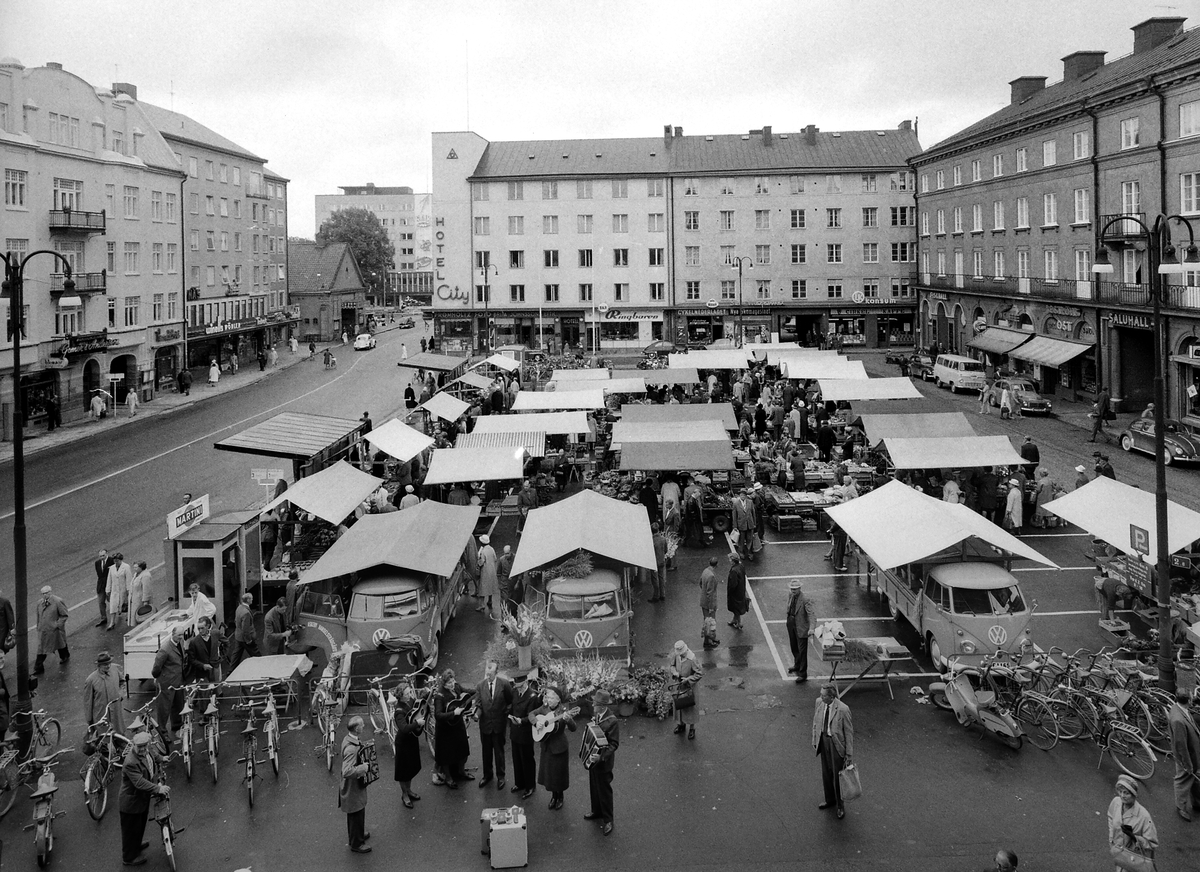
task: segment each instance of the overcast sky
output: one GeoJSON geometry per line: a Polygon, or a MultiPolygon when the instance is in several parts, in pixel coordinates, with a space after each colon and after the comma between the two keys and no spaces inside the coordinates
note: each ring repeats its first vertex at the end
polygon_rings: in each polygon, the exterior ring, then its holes
{"type": "Polygon", "coordinates": [[[665,123],[683,127],[686,134],[736,133],[770,124],[778,132],[795,131],[812,122],[825,131],[895,127],[902,119],[919,118],[920,141],[927,147],[1008,103],[1011,78],[1044,74],[1052,84],[1061,78],[1061,57],[1077,50],[1105,50],[1112,61],[1132,51],[1131,26],[1151,16],[1180,16],[1200,25],[1200,0],[1044,0],[832,0],[528,2],[441,2],[437,0],[190,0],[0,0],[0,56],[14,57],[30,68],[53,60],[96,86],[131,81],[142,99],[186,114],[269,160],[270,168],[290,179],[289,233],[308,237],[314,232],[314,196],[350,184],[429,186],[431,131],[469,129],[489,140],[659,136],[665,123]]]}

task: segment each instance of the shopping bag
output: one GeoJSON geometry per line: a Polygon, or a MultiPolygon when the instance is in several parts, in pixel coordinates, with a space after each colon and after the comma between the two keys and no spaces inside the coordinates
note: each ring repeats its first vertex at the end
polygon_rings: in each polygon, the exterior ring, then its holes
{"type": "Polygon", "coordinates": [[[671,690],[674,708],[680,710],[695,707],[695,697],[693,684],[680,682],[676,684],[671,685],[671,690]]]}
{"type": "Polygon", "coordinates": [[[741,536],[740,531],[734,529],[729,532],[729,536],[730,540],[734,546],[738,545],[741,536]]]}
{"type": "Polygon", "coordinates": [[[842,802],[854,800],[862,796],[862,788],[858,770],[856,764],[847,764],[839,773],[839,785],[842,802]]]}
{"type": "Polygon", "coordinates": [[[763,545],[761,538],[757,532],[752,532],[750,546],[752,553],[758,553],[762,551],[763,545]]]}
{"type": "Polygon", "coordinates": [[[1119,868],[1128,872],[1155,872],[1156,867],[1152,858],[1137,853],[1126,847],[1115,844],[1110,844],[1110,856],[1119,868]]]}

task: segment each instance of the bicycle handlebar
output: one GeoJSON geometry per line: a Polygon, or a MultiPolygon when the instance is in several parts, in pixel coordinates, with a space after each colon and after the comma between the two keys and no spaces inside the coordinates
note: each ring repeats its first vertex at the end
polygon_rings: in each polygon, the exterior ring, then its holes
{"type": "Polygon", "coordinates": [[[367,679],[367,683],[377,686],[399,671],[395,669],[392,669],[385,675],[367,679]]]}
{"type": "Polygon", "coordinates": [[[34,758],[32,762],[39,765],[48,766],[56,761],[58,757],[64,754],[72,752],[76,749],[72,748],[65,748],[55,751],[53,754],[43,757],[34,758]]]}

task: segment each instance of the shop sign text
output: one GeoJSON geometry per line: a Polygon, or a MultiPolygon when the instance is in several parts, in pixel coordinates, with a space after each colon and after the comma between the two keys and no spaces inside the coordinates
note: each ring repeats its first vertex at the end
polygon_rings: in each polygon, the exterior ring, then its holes
{"type": "Polygon", "coordinates": [[[1115,312],[1109,315],[1110,324],[1114,327],[1126,327],[1134,329],[1149,330],[1153,329],[1150,316],[1141,313],[1115,312]]]}

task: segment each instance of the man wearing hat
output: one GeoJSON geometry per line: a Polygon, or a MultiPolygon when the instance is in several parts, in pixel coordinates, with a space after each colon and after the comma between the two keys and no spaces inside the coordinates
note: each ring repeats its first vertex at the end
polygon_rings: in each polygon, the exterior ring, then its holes
{"type": "Polygon", "coordinates": [[[751,496],[751,488],[745,488],[743,492],[732,499],[732,524],[737,533],[736,551],[746,559],[750,559],[752,534],[755,528],[754,511],[751,496]]]}
{"type": "Polygon", "coordinates": [[[70,658],[65,627],[69,612],[63,600],[54,594],[50,585],[44,585],[41,589],[41,597],[35,611],[35,618],[38,631],[38,645],[33,674],[37,675],[44,673],[44,663],[50,651],[57,651],[61,663],[65,665],[70,658]]]}
{"type": "Polygon", "coordinates": [[[172,626],[170,636],[163,643],[156,655],[151,673],[158,686],[156,713],[159,729],[165,743],[169,748],[173,731],[178,730],[181,724],[181,714],[184,698],[185,653],[183,640],[185,628],[181,622],[172,626]]]}
{"type": "Polygon", "coordinates": [[[532,728],[528,715],[543,705],[537,686],[539,671],[535,666],[529,673],[519,680],[512,692],[512,704],[508,715],[513,771],[513,785],[510,792],[521,793],[521,799],[526,800],[533,796],[536,789],[536,780],[537,769],[532,728]]]}
{"type": "Polygon", "coordinates": [[[120,682],[117,676],[111,673],[112,656],[106,651],[101,651],[96,659],[97,668],[85,679],[83,691],[85,724],[90,728],[108,714],[109,726],[114,730],[123,735],[126,729],[124,708],[121,702],[122,696],[120,682]]]}
{"type": "Polygon", "coordinates": [[[1075,469],[1077,476],[1074,486],[1076,490],[1085,485],[1090,481],[1085,468],[1084,465],[1080,464],[1075,467],[1075,469]]]}
{"type": "Polygon", "coordinates": [[[796,683],[807,682],[808,660],[808,641],[813,613],[813,605],[804,594],[800,580],[794,578],[789,584],[789,597],[786,614],[787,626],[790,645],[794,660],[794,666],[787,671],[796,676],[796,683]]]}
{"type": "Polygon", "coordinates": [[[601,820],[603,834],[607,836],[613,831],[613,771],[616,751],[620,743],[620,726],[618,720],[608,707],[612,704],[613,698],[607,690],[600,688],[592,696],[594,711],[592,723],[601,729],[607,741],[607,745],[594,751],[586,762],[588,767],[591,810],[583,816],[585,820],[601,820]]]}
{"type": "Polygon", "coordinates": [[[357,853],[369,853],[373,850],[365,843],[371,836],[365,829],[365,813],[367,802],[367,776],[370,768],[364,757],[363,745],[360,738],[360,733],[364,724],[362,717],[356,715],[349,720],[347,734],[344,738],[341,747],[342,764],[341,768],[342,782],[339,793],[339,808],[347,817],[347,830],[350,851],[357,853]]]}
{"type": "Polygon", "coordinates": [[[151,797],[156,794],[166,797],[169,793],[169,786],[158,784],[156,770],[158,764],[151,753],[151,736],[146,732],[138,732],[125,754],[119,800],[119,808],[122,844],[122,860],[126,866],[144,865],[147,861],[144,851],[150,845],[142,840],[147,822],[151,797]]]}
{"type": "Polygon", "coordinates": [[[405,494],[400,501],[399,508],[402,510],[419,504],[420,498],[416,495],[414,486],[411,484],[406,484],[404,487],[405,494]]]}
{"type": "Polygon", "coordinates": [[[1116,481],[1115,471],[1111,464],[1107,455],[1097,451],[1092,454],[1095,459],[1095,471],[1098,476],[1104,476],[1116,481]]]}
{"type": "Polygon", "coordinates": [[[727,579],[727,607],[733,617],[728,626],[736,630],[743,629],[741,616],[748,612],[747,579],[745,570],[740,557],[737,553],[731,553],[729,557],[731,564],[727,579]]]}
{"type": "Polygon", "coordinates": [[[493,610],[493,598],[498,606],[499,597],[498,570],[498,558],[495,550],[490,544],[490,537],[485,534],[479,537],[480,547],[477,553],[477,562],[480,572],[480,580],[479,584],[480,596],[483,602],[475,611],[487,611],[489,617],[494,619],[496,616],[493,610]]]}

